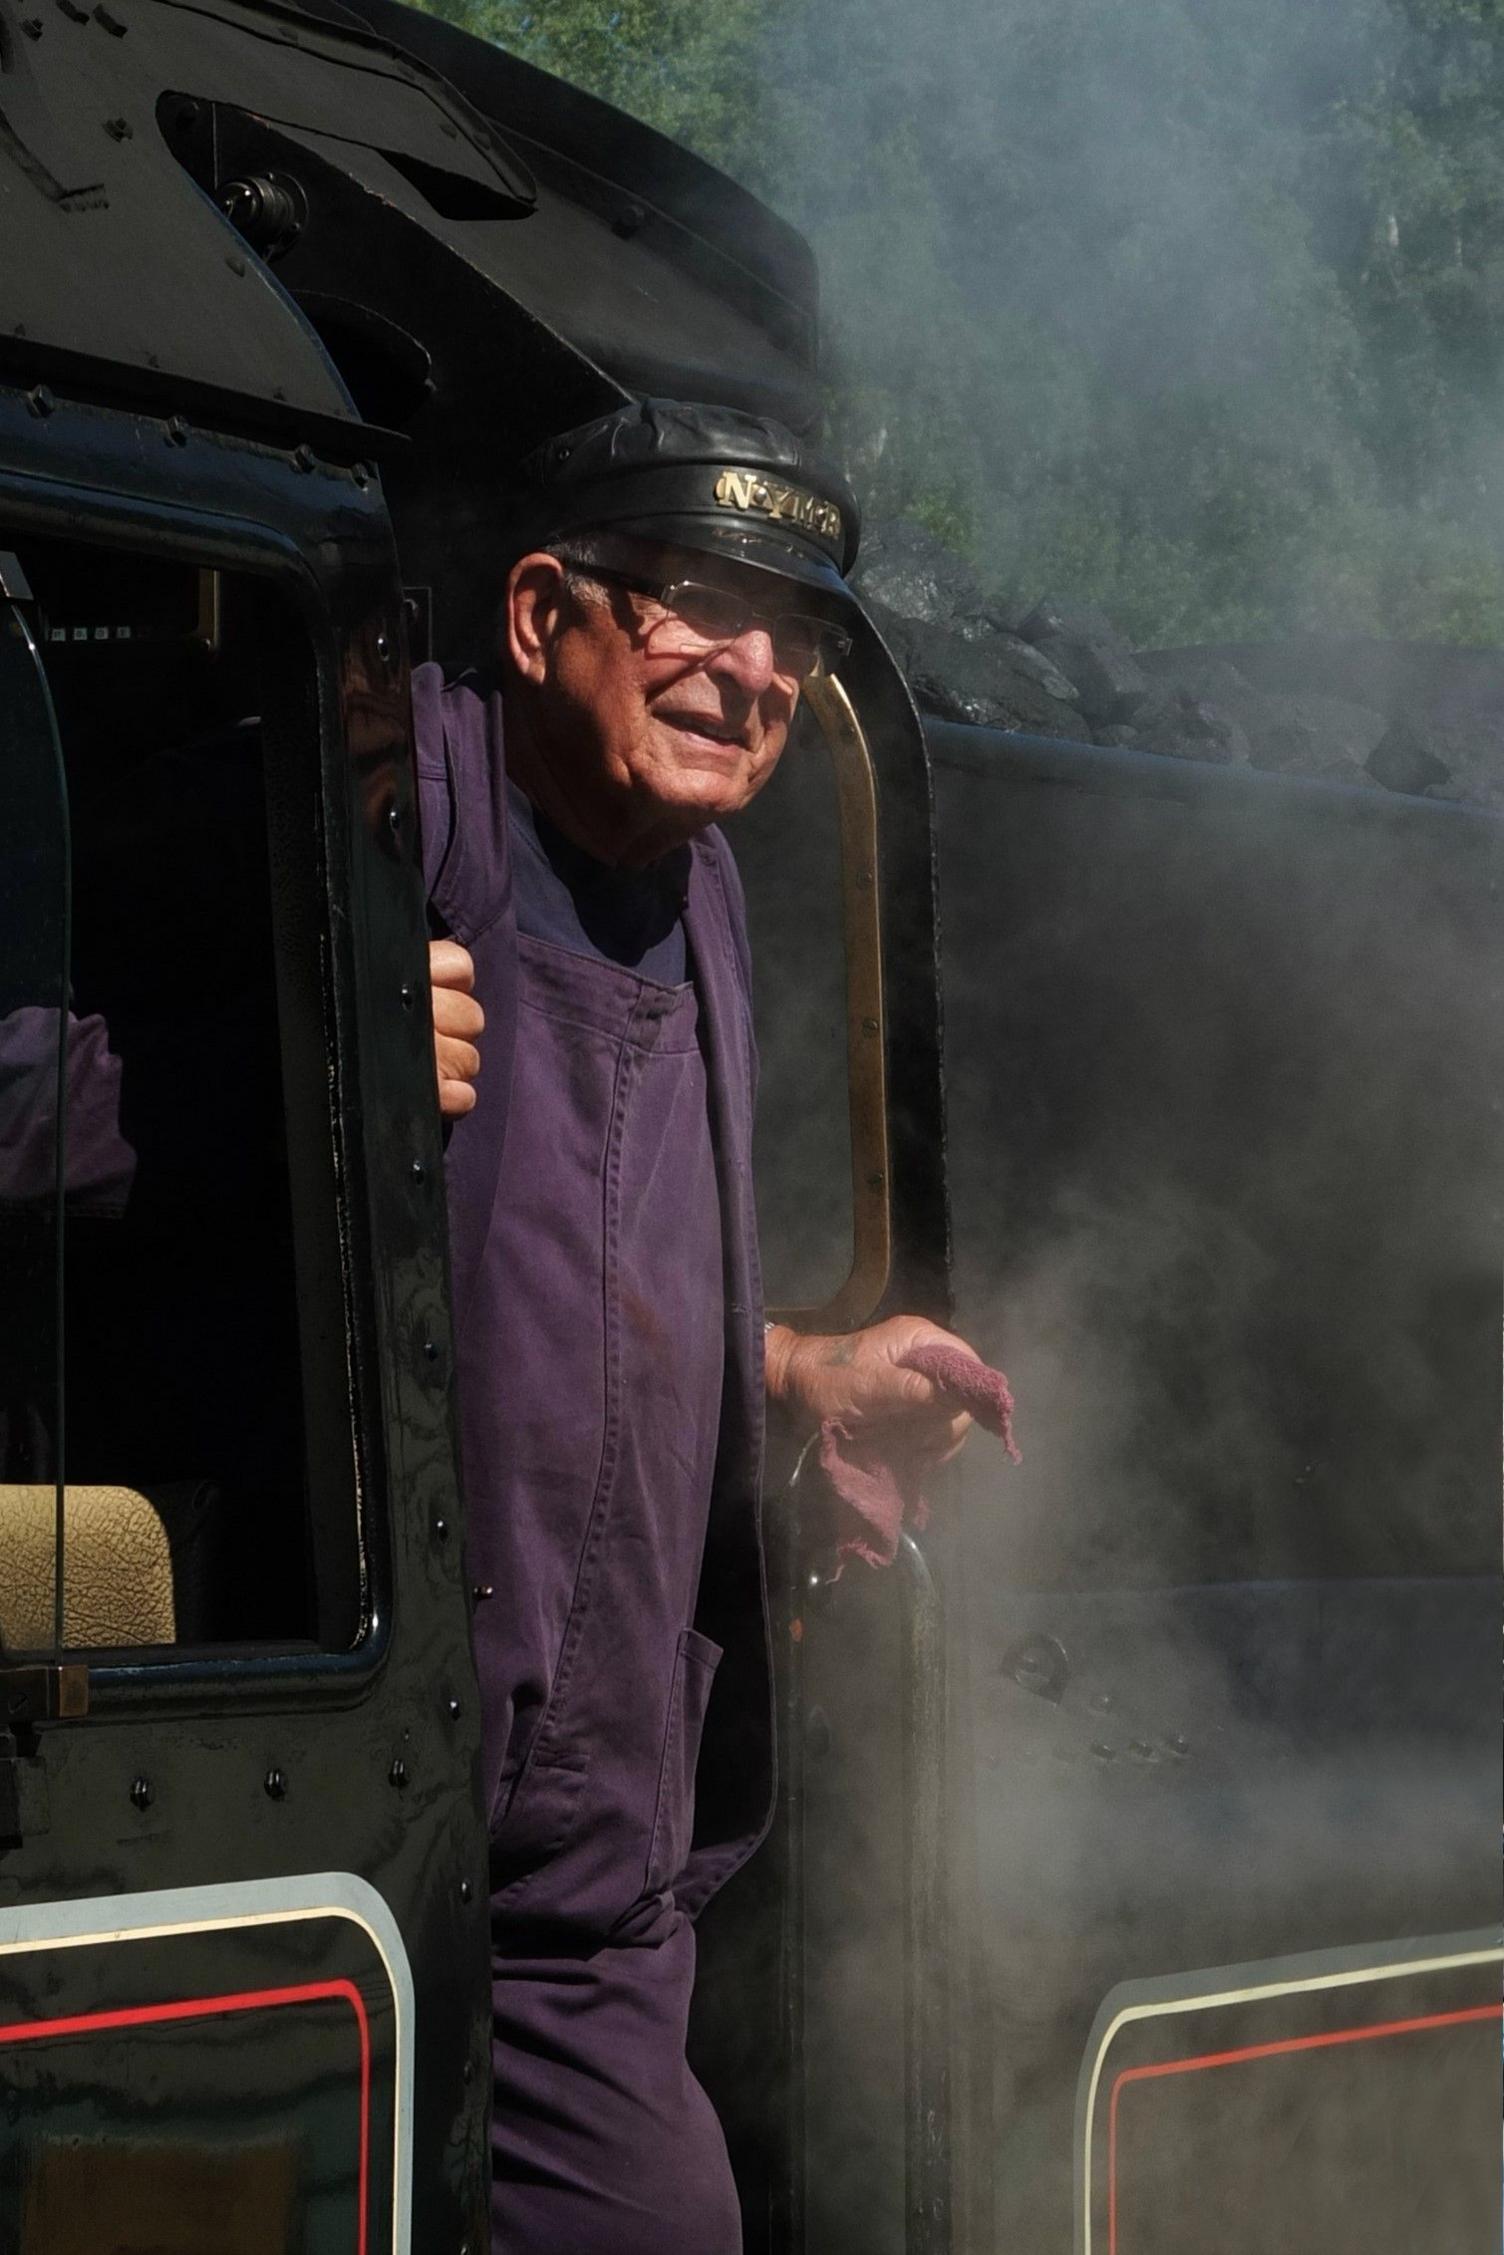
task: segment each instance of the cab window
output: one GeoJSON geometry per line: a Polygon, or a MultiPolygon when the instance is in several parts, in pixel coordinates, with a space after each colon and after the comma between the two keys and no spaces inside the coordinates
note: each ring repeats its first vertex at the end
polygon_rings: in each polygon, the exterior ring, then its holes
{"type": "Polygon", "coordinates": [[[38,1549],[36,1483],[60,1483],[65,1570],[64,1641],[69,1648],[350,1647],[364,1618],[337,1236],[336,1169],[322,1036],[324,927],[318,817],[320,768],[311,646],[287,604],[260,580],[0,534],[20,557],[32,595],[23,613],[49,682],[57,721],[56,802],[42,814],[43,750],[12,740],[7,753],[8,859],[27,852],[26,885],[11,889],[0,959],[13,1047],[35,991],[51,1015],[5,1083],[7,1114],[27,1123],[1,1145],[0,1216],[32,1248],[24,1291],[9,1291],[3,1340],[7,1449],[0,1634],[13,1650],[51,1643],[51,1531],[38,1549]],[[37,1188],[47,1125],[47,1034],[66,1096],[58,1171],[37,1188]],[[61,1311],[45,1292],[48,1221],[61,1224],[61,1311]],[[49,1365],[47,1317],[60,1313],[64,1352],[49,1365]],[[71,934],[59,937],[65,878],[71,887],[71,934]],[[34,851],[16,814],[30,804],[34,851]]]}

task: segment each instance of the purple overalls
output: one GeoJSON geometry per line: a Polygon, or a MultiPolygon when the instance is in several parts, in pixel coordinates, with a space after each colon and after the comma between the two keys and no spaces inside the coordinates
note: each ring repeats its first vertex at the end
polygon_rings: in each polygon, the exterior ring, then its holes
{"type": "Polygon", "coordinates": [[[741,2234],[723,2139],[683,2054],[697,1911],[762,1836],[772,1791],[769,1669],[757,1509],[762,1407],[761,1316],[750,1180],[753,1057],[744,927],[736,878],[725,843],[711,832],[690,851],[683,921],[693,982],[671,985],[517,927],[498,697],[472,676],[445,691],[432,666],[413,679],[426,868],[436,925],[470,948],[487,1021],[478,1104],[450,1135],[448,1182],[463,1465],[472,1576],[496,1589],[475,1620],[492,1820],[494,2255],[737,2255],[741,2234]]]}

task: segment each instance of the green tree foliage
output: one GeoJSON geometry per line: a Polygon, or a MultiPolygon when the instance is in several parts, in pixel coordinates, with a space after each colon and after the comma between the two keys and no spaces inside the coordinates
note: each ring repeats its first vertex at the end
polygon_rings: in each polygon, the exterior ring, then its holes
{"type": "Polygon", "coordinates": [[[912,513],[967,549],[1006,596],[1023,600],[1046,584],[1093,595],[1143,639],[1169,642],[1317,628],[1504,642],[1504,23],[1497,0],[958,0],[929,17],[896,0],[436,0],[443,12],[668,131],[736,174],[811,234],[825,278],[832,427],[875,510],[912,513]]]}

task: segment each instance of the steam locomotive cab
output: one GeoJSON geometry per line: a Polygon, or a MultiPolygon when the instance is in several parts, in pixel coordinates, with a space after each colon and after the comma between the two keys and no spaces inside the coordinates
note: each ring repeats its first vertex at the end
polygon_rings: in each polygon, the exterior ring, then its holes
{"type": "MultiPolygon", "coordinates": [[[[485,2245],[488,1949],[472,1607],[508,1602],[466,1576],[408,703],[411,663],[470,660],[491,636],[510,479],[536,441],[638,392],[725,401],[807,428],[816,417],[814,276],[804,243],[741,190],[645,129],[393,0],[322,13],[255,0],[115,0],[0,39],[7,332],[0,336],[0,734],[8,812],[0,966],[0,1696],[0,2070],[7,2096],[0,2239],[28,2255],[121,2254],[485,2245]]],[[[751,2250],[1235,2249],[1468,2247],[1488,2226],[1499,1954],[1493,1923],[1497,1270],[1479,1213],[1496,1216],[1497,830],[1483,817],[921,722],[876,630],[867,626],[737,837],[757,962],[763,1081],[758,1174],[770,1304],[790,1322],[841,1330],[901,1308],[955,1321],[1016,1382],[1024,1467],[970,1451],[890,1576],[831,1576],[823,1498],[792,1442],[769,1478],[785,1782],[774,1840],[705,1916],[694,2055],[729,2129],[751,2250]],[[1357,2205],[1333,2210],[1324,2159],[1343,2140],[1357,2205]]]]}

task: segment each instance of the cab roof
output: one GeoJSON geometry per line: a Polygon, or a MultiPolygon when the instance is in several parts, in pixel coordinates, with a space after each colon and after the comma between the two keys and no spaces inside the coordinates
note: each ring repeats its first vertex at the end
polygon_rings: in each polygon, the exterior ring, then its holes
{"type": "Polygon", "coordinates": [[[812,258],[799,235],[724,176],[647,128],[452,27],[387,0],[295,6],[260,0],[36,0],[17,34],[0,24],[0,372],[233,428],[270,426],[356,453],[381,450],[370,424],[400,422],[401,383],[353,384],[338,340],[387,338],[390,364],[450,365],[521,329],[573,410],[639,391],[718,400],[808,428],[815,418],[816,293],[812,258]],[[245,240],[221,209],[228,173],[292,178],[308,224],[293,248],[245,240]]]}

